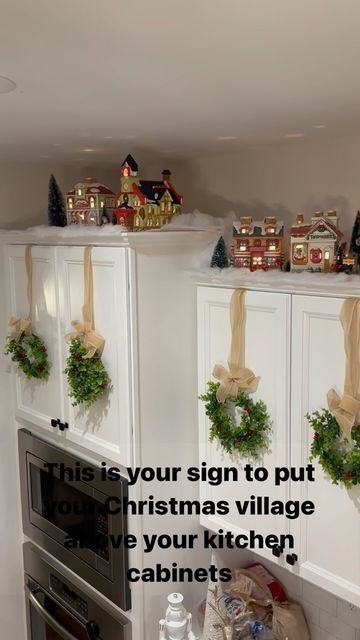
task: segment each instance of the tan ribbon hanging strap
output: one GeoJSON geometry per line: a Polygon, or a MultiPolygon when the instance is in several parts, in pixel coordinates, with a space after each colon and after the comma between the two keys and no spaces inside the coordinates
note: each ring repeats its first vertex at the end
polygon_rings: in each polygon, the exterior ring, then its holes
{"type": "Polygon", "coordinates": [[[329,409],[334,416],[340,428],[340,439],[351,441],[351,433],[360,409],[360,403],[357,397],[359,382],[359,360],[360,338],[360,298],[350,298],[344,301],[340,317],[344,332],[344,342],[346,361],[344,388],[344,393],[342,399],[334,389],[329,390],[327,397],[329,409]]]}
{"type": "Polygon", "coordinates": [[[82,309],[83,315],[83,324],[75,320],[71,323],[75,330],[64,337],[69,342],[76,338],[81,337],[83,340],[87,350],[84,358],[92,358],[97,351],[101,351],[105,343],[104,337],[94,331],[93,314],[93,289],[92,266],[91,256],[92,246],[87,246],[84,251],[84,304],[82,309]]]}
{"type": "Polygon", "coordinates": [[[33,271],[31,246],[29,244],[25,249],[25,264],[28,282],[27,285],[27,295],[29,306],[29,311],[28,316],[26,319],[19,317],[11,317],[9,321],[9,326],[13,328],[13,330],[10,337],[18,340],[24,332],[25,335],[32,335],[32,308],[33,304],[32,279],[32,271],[33,271]]]}
{"type": "Polygon", "coordinates": [[[260,378],[256,376],[251,370],[245,367],[245,329],[246,325],[245,290],[238,289],[233,292],[230,305],[230,318],[232,335],[230,352],[228,360],[228,370],[221,365],[215,365],[213,372],[213,376],[221,382],[216,395],[218,402],[224,403],[227,397],[236,397],[240,391],[252,392],[256,391],[260,378]]]}

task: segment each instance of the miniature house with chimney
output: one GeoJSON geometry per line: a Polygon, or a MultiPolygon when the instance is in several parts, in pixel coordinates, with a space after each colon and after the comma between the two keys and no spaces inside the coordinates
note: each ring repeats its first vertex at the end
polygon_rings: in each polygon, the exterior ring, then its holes
{"type": "Polygon", "coordinates": [[[336,211],[330,211],[326,213],[322,212],[317,212],[312,216],[311,223],[305,225],[302,214],[297,214],[296,223],[291,227],[290,236],[290,258],[291,270],[329,271],[333,262],[334,262],[340,241],[343,235],[338,228],[338,217],[336,211]]]}
{"type": "Polygon", "coordinates": [[[239,268],[248,268],[252,271],[260,268],[265,269],[269,269],[280,268],[281,264],[282,247],[284,231],[284,223],[273,217],[268,216],[261,221],[255,221],[250,217],[241,217],[240,220],[233,223],[233,237],[231,249],[231,256],[230,260],[232,265],[239,268]]]}
{"type": "Polygon", "coordinates": [[[112,219],[115,202],[115,193],[99,182],[94,178],[88,178],[83,182],[77,183],[66,195],[66,205],[67,221],[68,225],[73,224],[100,225],[104,222],[103,218],[107,216],[107,222],[112,219]]]}
{"type": "Polygon", "coordinates": [[[181,213],[182,198],[175,189],[171,181],[171,173],[168,169],[163,171],[162,180],[140,180],[138,173],[138,166],[133,157],[128,154],[121,167],[120,191],[116,195],[116,206],[114,210],[113,222],[135,231],[146,229],[159,228],[169,223],[174,216],[181,213]]]}

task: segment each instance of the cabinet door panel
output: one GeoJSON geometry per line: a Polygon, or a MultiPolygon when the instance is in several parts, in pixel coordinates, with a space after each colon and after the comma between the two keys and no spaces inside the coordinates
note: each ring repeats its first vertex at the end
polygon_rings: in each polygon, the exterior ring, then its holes
{"type": "MultiPolygon", "coordinates": [[[[292,485],[293,495],[304,500],[313,500],[316,510],[313,516],[300,518],[293,526],[301,541],[300,572],[303,577],[335,593],[341,597],[360,605],[360,487],[349,490],[333,485],[320,466],[314,462],[316,481],[292,485]]],[[[308,462],[309,451],[313,435],[304,414],[327,406],[326,395],[328,390],[333,387],[342,395],[343,391],[345,364],[343,332],[339,316],[344,299],[303,296],[293,296],[293,312],[292,409],[292,464],[305,466],[308,462]]]]}
{"type": "MultiPolygon", "coordinates": [[[[237,500],[248,499],[252,496],[268,496],[272,499],[287,500],[288,486],[275,487],[272,479],[274,466],[288,466],[288,443],[289,397],[290,296],[283,294],[256,292],[247,291],[246,296],[247,319],[246,324],[246,353],[245,364],[255,372],[261,379],[256,393],[251,395],[255,399],[261,399],[266,403],[273,422],[273,428],[269,450],[255,466],[265,466],[269,472],[269,480],[264,482],[245,482],[242,475],[238,483],[224,483],[218,487],[207,484],[202,485],[202,499],[220,500],[225,498],[232,504],[237,500]]],[[[212,379],[212,370],[215,364],[227,365],[231,337],[229,309],[232,290],[219,288],[198,287],[198,296],[199,395],[204,392],[208,380],[212,379]]],[[[222,517],[203,517],[202,524],[216,531],[219,527],[238,533],[246,533],[252,529],[263,535],[288,533],[289,523],[283,516],[239,516],[235,507],[230,514],[222,517]]],[[[217,441],[208,443],[209,422],[205,414],[203,402],[199,402],[200,437],[200,463],[205,460],[209,466],[235,466],[239,469],[252,460],[233,458],[225,453],[217,441]]],[[[269,558],[275,559],[268,549],[258,552],[269,558]]]]}
{"type": "MultiPolygon", "coordinates": [[[[64,437],[97,453],[127,466],[131,461],[131,401],[129,352],[130,348],[128,293],[128,273],[126,248],[106,248],[94,247],[92,251],[95,330],[105,338],[102,360],[111,379],[111,388],[89,410],[85,410],[80,406],[73,408],[68,393],[66,377],[63,377],[67,420],[70,428],[64,433],[64,437]]],[[[63,336],[72,330],[71,321],[78,320],[82,322],[83,290],[83,261],[84,249],[77,247],[58,248],[58,261],[61,286],[61,319],[63,336]]],[[[68,346],[63,338],[63,352],[65,361],[68,353],[68,346]]]]}
{"type": "MultiPolygon", "coordinates": [[[[27,380],[23,373],[15,372],[16,415],[29,421],[52,432],[50,423],[51,417],[60,418],[62,414],[62,399],[60,391],[61,364],[59,355],[59,339],[57,293],[56,279],[54,261],[54,249],[50,247],[40,247],[32,246],[33,272],[33,332],[44,340],[51,364],[50,374],[47,380],[27,380]]],[[[9,303],[9,313],[14,316],[27,317],[29,311],[27,295],[27,277],[24,258],[25,254],[25,246],[7,246],[7,252],[9,303]]]]}

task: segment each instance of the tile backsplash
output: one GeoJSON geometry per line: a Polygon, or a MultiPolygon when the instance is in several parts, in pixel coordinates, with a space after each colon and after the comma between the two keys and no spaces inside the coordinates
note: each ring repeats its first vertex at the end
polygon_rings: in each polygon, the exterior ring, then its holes
{"type": "Polygon", "coordinates": [[[360,609],[311,584],[272,563],[265,561],[254,555],[254,560],[260,561],[283,585],[289,597],[302,605],[308,624],[311,635],[311,640],[360,640],[360,609]]]}

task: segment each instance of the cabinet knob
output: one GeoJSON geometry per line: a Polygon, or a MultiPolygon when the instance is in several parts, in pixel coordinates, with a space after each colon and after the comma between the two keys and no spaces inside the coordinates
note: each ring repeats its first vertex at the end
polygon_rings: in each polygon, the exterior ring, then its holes
{"type": "Polygon", "coordinates": [[[66,429],[68,429],[68,424],[66,421],[65,423],[59,422],[59,430],[63,432],[66,429]]]}
{"type": "Polygon", "coordinates": [[[293,566],[297,562],[298,558],[297,554],[293,553],[291,554],[287,554],[286,557],[286,562],[291,565],[293,566]]]}
{"type": "Polygon", "coordinates": [[[274,545],[276,546],[272,547],[272,554],[277,557],[280,557],[284,550],[280,545],[274,545]]]}
{"type": "Polygon", "coordinates": [[[60,419],[51,419],[51,426],[54,428],[58,427],[60,424],[60,419]]]}
{"type": "Polygon", "coordinates": [[[99,638],[100,631],[98,625],[93,621],[89,621],[86,625],[87,635],[88,633],[89,640],[98,640],[99,638]]]}

